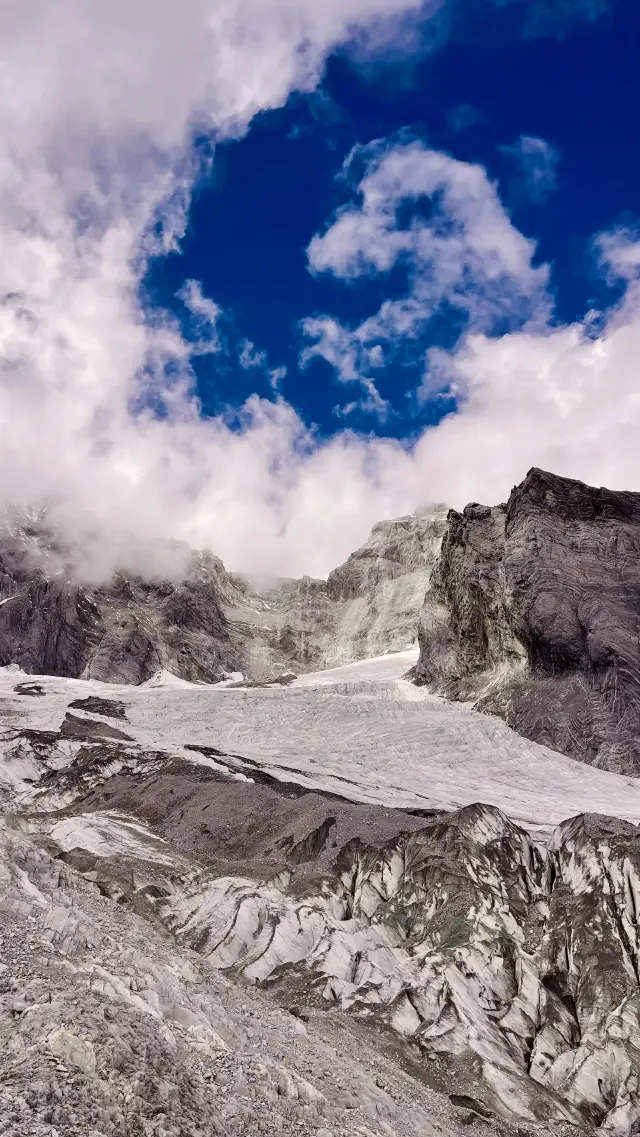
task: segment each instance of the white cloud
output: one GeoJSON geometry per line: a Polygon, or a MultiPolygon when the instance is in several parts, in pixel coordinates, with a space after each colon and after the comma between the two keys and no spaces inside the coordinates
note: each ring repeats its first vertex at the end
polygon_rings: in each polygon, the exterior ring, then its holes
{"type": "Polygon", "coordinates": [[[305,318],[301,327],[309,345],[301,352],[300,363],[305,368],[314,358],[321,357],[333,367],[337,378],[344,384],[357,384],[363,393],[360,398],[336,407],[334,412],[341,417],[347,417],[355,412],[371,414],[383,423],[388,416],[391,405],[379,395],[372,373],[384,366],[383,352],[379,344],[370,345],[367,341],[367,333],[361,329],[349,330],[331,316],[305,318]]]}
{"type": "Polygon", "coordinates": [[[557,182],[558,153],[545,139],[535,136],[521,135],[513,145],[501,147],[502,152],[515,159],[519,166],[530,198],[535,202],[540,202],[554,192],[557,182]]]}
{"type": "MultiPolygon", "coordinates": [[[[614,484],[640,484],[637,438],[640,419],[635,363],[640,349],[640,320],[631,300],[610,319],[600,340],[584,338],[581,328],[519,332],[495,341],[477,331],[447,362],[465,400],[460,413],[424,434],[412,451],[393,440],[360,437],[346,430],[328,442],[319,441],[285,401],[251,399],[236,419],[204,419],[193,393],[189,346],[168,317],[142,311],[137,291],[149,256],[174,246],[183,229],[195,168],[190,142],[194,129],[217,134],[243,131],[256,111],[283,103],[291,89],[314,87],[331,46],[348,39],[359,22],[375,30],[369,45],[394,32],[387,19],[417,11],[418,0],[185,0],[109,0],[4,0],[0,16],[0,503],[26,505],[50,501],[59,523],[84,544],[87,571],[97,576],[115,564],[136,564],[153,538],[171,537],[214,548],[232,568],[321,574],[344,557],[378,518],[404,513],[426,498],[503,498],[532,461],[614,484]]],[[[483,170],[440,155],[408,149],[380,160],[367,181],[367,206],[336,222],[315,247],[316,266],[345,274],[386,269],[398,256],[431,266],[430,273],[413,272],[414,292],[403,303],[386,305],[361,334],[353,368],[374,382],[389,338],[409,337],[444,296],[461,307],[477,329],[496,312],[534,308],[544,290],[545,271],[531,266],[532,245],[513,228],[483,170]],[[439,220],[394,234],[392,202],[433,193],[439,220]]],[[[193,284],[185,296],[212,350],[219,330],[218,308],[193,284]]]]}
{"type": "Polygon", "coordinates": [[[640,396],[637,379],[637,360],[640,349],[640,307],[636,293],[631,289],[623,305],[606,318],[601,335],[593,339],[588,322],[534,333],[522,331],[496,339],[473,335],[452,357],[462,401],[461,410],[421,438],[415,457],[434,496],[440,493],[459,504],[470,499],[493,503],[502,500],[533,464],[561,474],[617,489],[640,489],[640,451],[636,443],[640,426],[640,396]]]}
{"type": "Polygon", "coordinates": [[[303,321],[303,331],[308,342],[302,356],[303,363],[319,355],[332,365],[343,383],[360,382],[371,396],[372,370],[379,370],[410,342],[426,335],[431,319],[449,305],[475,330],[490,330],[497,320],[513,320],[516,324],[547,317],[549,306],[547,294],[548,268],[532,264],[536,246],[514,227],[483,167],[457,160],[417,142],[381,144],[355,150],[346,163],[346,174],[365,158],[366,170],[355,187],[360,203],[340,210],[325,233],[314,237],[307,252],[311,271],[329,273],[345,281],[387,273],[399,262],[407,268],[408,288],[402,297],[385,301],[378,312],[356,327],[348,328],[331,317],[314,317],[303,321]],[[401,223],[401,209],[412,208],[410,222],[401,223]],[[429,208],[421,213],[417,206],[426,202],[429,208]]]}
{"type": "Polygon", "coordinates": [[[638,278],[640,274],[640,229],[634,229],[627,227],[618,227],[607,232],[599,234],[595,240],[595,247],[601,263],[610,282],[617,280],[624,280],[631,281],[638,278]]]}
{"type": "MultiPolygon", "coordinates": [[[[223,312],[220,306],[203,294],[201,284],[194,280],[188,280],[180,291],[178,295],[192,318],[193,328],[197,338],[191,346],[194,353],[201,354],[214,354],[221,350],[221,343],[219,327],[223,312]]],[[[165,321],[167,316],[163,314],[165,321]]]]}
{"type": "Polygon", "coordinates": [[[250,341],[246,340],[242,342],[239,358],[239,365],[243,370],[264,369],[267,365],[268,360],[266,352],[257,349],[255,344],[250,341]]]}
{"type": "Polygon", "coordinates": [[[241,342],[238,357],[238,364],[244,371],[259,371],[264,374],[271,388],[275,393],[279,393],[283,382],[287,375],[287,368],[282,365],[275,367],[270,366],[267,352],[257,348],[253,342],[245,339],[241,342]]]}
{"type": "Polygon", "coordinates": [[[463,162],[416,141],[408,144],[378,144],[355,151],[348,160],[348,169],[360,156],[368,159],[366,171],[356,187],[362,205],[341,210],[327,231],[313,239],[309,247],[309,264],[315,272],[331,272],[347,280],[370,272],[386,272],[402,257],[407,256],[414,275],[420,278],[421,298],[431,313],[444,299],[476,312],[485,303],[492,308],[509,309],[515,297],[533,298],[546,286],[546,268],[533,268],[531,261],[536,246],[514,227],[483,167],[463,162]],[[426,219],[416,213],[408,226],[400,228],[398,218],[400,207],[428,200],[431,211],[426,219]]]}

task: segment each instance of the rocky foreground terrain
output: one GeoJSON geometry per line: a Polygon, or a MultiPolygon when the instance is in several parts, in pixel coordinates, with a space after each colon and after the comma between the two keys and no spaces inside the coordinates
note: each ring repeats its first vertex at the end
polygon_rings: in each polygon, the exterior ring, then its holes
{"type": "Polygon", "coordinates": [[[409,659],[405,653],[295,680],[287,687],[193,686],[165,674],[144,688],[28,675],[13,667],[0,670],[2,828],[0,832],[0,999],[2,1132],[25,1136],[136,1134],[166,1137],[286,1133],[300,1137],[445,1137],[469,1132],[504,1137],[635,1133],[640,1123],[640,840],[640,784],[581,765],[520,738],[497,720],[429,696],[403,678],[409,659]],[[434,775],[445,765],[454,770],[449,782],[434,775]]]}
{"type": "Polygon", "coordinates": [[[0,548],[0,1130],[14,1137],[254,1137],[457,1137],[470,1132],[489,1137],[629,1137],[640,1132],[640,785],[638,774],[638,561],[640,495],[611,493],[533,470],[504,506],[433,512],[382,524],[328,581],[251,581],[227,572],[213,554],[189,554],[186,572],[167,581],[120,574],[99,587],[79,583],[71,554],[40,520],[4,528],[0,548]],[[410,645],[421,606],[419,652],[410,645]]]}
{"type": "Polygon", "coordinates": [[[421,616],[418,681],[452,699],[472,700],[478,708],[499,715],[519,733],[584,762],[637,777],[640,772],[640,494],[597,489],[535,469],[513,491],[507,504],[491,508],[472,503],[460,514],[452,511],[421,616]]]}

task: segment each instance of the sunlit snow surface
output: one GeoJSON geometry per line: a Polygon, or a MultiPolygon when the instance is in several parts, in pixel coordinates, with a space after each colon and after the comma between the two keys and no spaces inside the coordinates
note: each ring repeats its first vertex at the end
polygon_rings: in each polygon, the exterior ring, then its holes
{"type": "Polygon", "coordinates": [[[24,675],[13,668],[0,669],[0,692],[3,731],[27,728],[58,730],[71,700],[93,694],[125,702],[127,719],[118,724],[142,746],[195,758],[184,746],[205,745],[238,757],[237,768],[250,775],[253,762],[282,780],[330,791],[355,800],[416,809],[455,808],[478,801],[496,805],[516,821],[543,834],[562,820],[582,812],[604,813],[640,823],[640,781],[596,770],[519,737],[500,720],[427,694],[402,677],[416,660],[416,649],[301,677],[287,687],[245,688],[188,684],[166,675],[143,688],[24,675]],[[42,684],[47,697],[16,696],[14,686],[27,678],[42,684]]]}

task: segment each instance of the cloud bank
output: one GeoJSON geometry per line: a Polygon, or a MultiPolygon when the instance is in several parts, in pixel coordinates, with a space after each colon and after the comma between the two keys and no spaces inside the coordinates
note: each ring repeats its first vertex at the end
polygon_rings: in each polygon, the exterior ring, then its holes
{"type": "MultiPolygon", "coordinates": [[[[401,258],[407,265],[409,285],[406,300],[373,314],[365,330],[335,327],[335,366],[340,370],[350,349],[354,379],[376,404],[375,374],[392,346],[416,335],[443,302],[458,305],[467,322],[458,347],[438,363],[459,400],[459,411],[423,434],[413,446],[344,431],[321,443],[284,400],[251,398],[239,417],[205,419],[193,394],[192,354],[219,351],[218,306],[193,281],[182,294],[197,333],[187,344],[169,314],[145,311],[138,292],[148,259],[176,247],[184,230],[192,185],[211,157],[216,138],[242,134],[258,111],[283,104],[291,91],[314,89],[329,51],[350,41],[371,52],[399,39],[426,6],[413,0],[198,0],[157,2],[150,21],[148,0],[58,0],[5,0],[0,15],[0,506],[48,506],[57,525],[84,548],[86,576],[97,580],[114,567],[140,567],[150,541],[169,537],[212,548],[234,569],[321,575],[341,560],[379,518],[407,512],[426,500],[502,499],[532,463],[615,486],[640,484],[636,440],[640,418],[634,378],[640,340],[636,275],[640,261],[630,233],[608,235],[598,246],[607,272],[625,277],[625,301],[605,319],[597,340],[591,323],[558,329],[547,322],[546,269],[534,266],[534,245],[514,228],[484,170],[423,148],[381,146],[357,186],[360,204],[347,206],[311,244],[311,267],[348,279],[362,272],[383,274],[401,258]],[[408,227],[400,222],[398,202],[427,197],[435,204],[432,214],[408,227]],[[504,311],[520,325],[498,338],[493,321],[504,311]],[[212,138],[211,146],[193,148],[195,136],[212,138]]],[[[311,344],[327,356],[329,328],[307,326],[311,344]]]]}

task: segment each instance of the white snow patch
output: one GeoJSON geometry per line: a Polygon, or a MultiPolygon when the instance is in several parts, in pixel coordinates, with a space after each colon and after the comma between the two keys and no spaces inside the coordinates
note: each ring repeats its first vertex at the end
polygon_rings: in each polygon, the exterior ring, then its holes
{"type": "Polygon", "coordinates": [[[50,836],[64,852],[78,847],[101,858],[117,855],[151,861],[165,865],[175,865],[180,859],[163,839],[153,834],[134,819],[104,812],[81,815],[64,819],[56,823],[50,831],[50,836]]]}
{"type": "MultiPolygon", "coordinates": [[[[0,693],[11,711],[18,707],[26,728],[58,731],[70,700],[93,694],[125,703],[128,731],[141,747],[194,759],[185,746],[207,746],[251,760],[280,779],[339,794],[348,799],[405,808],[455,808],[481,801],[495,806],[543,838],[562,821],[583,812],[607,814],[640,824],[640,780],[595,769],[520,737],[498,719],[429,694],[402,678],[413,664],[418,654],[415,648],[300,677],[287,687],[245,688],[191,684],[172,677],[161,685],[140,687],[38,676],[47,697],[37,699],[15,695],[16,670],[0,668],[0,693]]],[[[238,763],[238,771],[251,775],[251,766],[238,763]]]]}
{"type": "Polygon", "coordinates": [[[179,688],[196,689],[205,685],[185,680],[165,669],[156,672],[149,680],[139,686],[141,689],[170,688],[179,688]]]}

